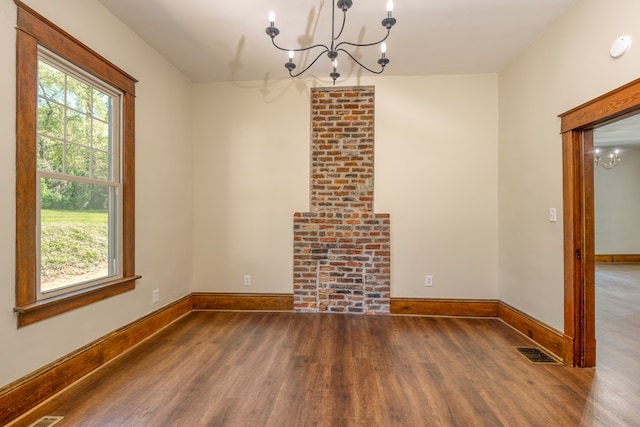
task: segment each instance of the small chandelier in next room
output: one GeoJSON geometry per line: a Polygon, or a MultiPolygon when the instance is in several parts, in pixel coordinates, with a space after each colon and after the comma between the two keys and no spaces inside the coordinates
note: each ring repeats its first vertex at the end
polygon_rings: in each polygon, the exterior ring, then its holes
{"type": "Polygon", "coordinates": [[[275,38],[280,32],[275,25],[275,16],[274,12],[270,12],[269,17],[270,24],[265,31],[271,38],[273,45],[278,49],[284,51],[288,51],[289,57],[289,61],[284,64],[291,77],[296,77],[301,75],[317,62],[320,57],[325,53],[332,63],[332,71],[329,75],[333,80],[334,86],[336,79],[341,76],[338,70],[338,57],[340,52],[344,53],[353,61],[371,73],[380,74],[384,71],[385,67],[390,61],[386,56],[386,47],[385,40],[389,37],[391,29],[396,22],[396,19],[392,17],[393,1],[389,0],[387,3],[387,15],[381,22],[382,26],[386,29],[386,33],[380,40],[369,43],[357,43],[346,41],[339,41],[345,27],[347,12],[353,4],[352,0],[338,0],[332,3],[332,22],[331,39],[329,44],[317,44],[301,48],[283,48],[276,43],[275,38]],[[376,71],[360,62],[347,48],[353,48],[370,47],[380,45],[381,56],[377,61],[380,67],[376,71]],[[297,67],[294,60],[296,52],[305,52],[307,51],[318,52],[316,57],[303,69],[296,73],[294,71],[297,67]],[[335,9],[336,5],[343,12],[342,21],[338,32],[336,35],[335,9]]]}
{"type": "Polygon", "coordinates": [[[612,151],[606,156],[607,160],[603,161],[600,148],[595,150],[594,160],[596,165],[601,167],[605,169],[611,169],[619,164],[621,160],[620,155],[620,150],[616,149],[612,151]]]}

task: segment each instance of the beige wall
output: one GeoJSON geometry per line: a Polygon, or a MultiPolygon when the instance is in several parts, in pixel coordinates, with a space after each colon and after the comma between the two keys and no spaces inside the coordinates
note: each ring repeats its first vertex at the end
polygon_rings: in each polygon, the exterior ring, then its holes
{"type": "Polygon", "coordinates": [[[298,90],[289,84],[275,85],[264,89],[260,83],[236,85],[229,83],[194,85],[193,93],[194,179],[194,246],[193,253],[194,289],[199,291],[222,292],[267,292],[292,293],[293,211],[307,211],[308,201],[309,114],[307,89],[298,90]],[[243,277],[246,273],[252,276],[252,287],[243,287],[243,277]]]}
{"type": "MultiPolygon", "coordinates": [[[[497,298],[497,75],[471,75],[467,76],[397,77],[364,78],[345,83],[376,85],[375,147],[375,212],[391,213],[392,296],[399,297],[497,298]],[[424,288],[424,274],[433,274],[434,287],[424,288]]],[[[293,212],[309,210],[309,87],[288,81],[266,87],[261,83],[232,84],[228,83],[194,85],[194,185],[195,215],[194,254],[194,289],[202,291],[231,292],[292,292],[293,212]],[[246,273],[252,276],[252,287],[244,287],[241,279],[246,273]]]]}
{"type": "Polygon", "coordinates": [[[640,13],[640,3],[636,0],[580,0],[563,16],[534,41],[529,48],[500,74],[499,212],[500,228],[499,294],[500,299],[563,331],[563,243],[562,218],[562,172],[560,122],[557,115],[639,77],[640,73],[640,30],[636,21],[640,13]],[[622,35],[631,35],[634,41],[630,51],[620,59],[611,59],[608,51],[613,40],[622,35]],[[559,222],[553,224],[547,220],[550,207],[557,207],[559,222]]]}
{"type": "Polygon", "coordinates": [[[0,258],[0,387],[116,329],[189,292],[191,287],[192,180],[191,168],[192,162],[190,111],[191,83],[95,1],[49,0],[30,0],[26,3],[138,79],[136,107],[137,168],[136,221],[136,272],[143,276],[134,291],[17,330],[13,313],[15,273],[15,43],[16,8],[13,0],[0,0],[0,91],[3,100],[0,106],[0,258]],[[161,289],[160,305],[152,305],[152,289],[161,289]]]}
{"type": "MultiPolygon", "coordinates": [[[[595,204],[595,245],[596,254],[640,254],[640,146],[622,148],[621,152],[622,162],[613,169],[608,170],[598,167],[594,170],[595,204]]],[[[607,149],[603,148],[606,156],[607,149]]],[[[595,138],[597,144],[597,132],[595,138]]]]}

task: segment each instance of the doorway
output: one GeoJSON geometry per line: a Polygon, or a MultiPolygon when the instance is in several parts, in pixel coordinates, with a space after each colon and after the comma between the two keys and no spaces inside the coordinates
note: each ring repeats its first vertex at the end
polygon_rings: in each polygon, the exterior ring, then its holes
{"type": "MultiPolygon", "coordinates": [[[[594,159],[595,271],[596,327],[596,358],[598,366],[613,367],[617,370],[628,369],[635,364],[636,370],[640,361],[640,349],[634,344],[640,341],[640,310],[640,219],[640,114],[636,114],[594,129],[594,159]]],[[[624,376],[628,378],[632,375],[627,371],[624,376]]]]}
{"type": "Polygon", "coordinates": [[[565,337],[564,360],[572,366],[585,367],[593,367],[596,363],[595,308],[595,250],[594,189],[594,128],[612,122],[640,113],[640,79],[632,82],[560,115],[561,123],[563,162],[564,252],[564,280],[565,310],[564,331],[565,337]]]}

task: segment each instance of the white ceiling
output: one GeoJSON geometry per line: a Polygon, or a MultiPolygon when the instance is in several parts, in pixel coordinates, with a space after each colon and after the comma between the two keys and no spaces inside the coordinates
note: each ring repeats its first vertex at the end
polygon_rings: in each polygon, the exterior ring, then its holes
{"type": "MultiPolygon", "coordinates": [[[[287,47],[301,47],[297,40],[313,38],[314,43],[329,44],[331,23],[331,0],[241,0],[224,2],[212,0],[98,0],[194,82],[265,80],[288,78],[284,65],[288,56],[274,48],[265,32],[268,22],[268,12],[274,9],[280,34],[275,40],[287,47]]],[[[577,0],[396,0],[393,16],[398,20],[389,37],[387,55],[390,60],[385,75],[417,75],[491,73],[499,72],[547,26],[569,8],[577,0]]],[[[340,40],[369,42],[380,38],[385,32],[380,22],[386,15],[386,0],[355,0],[348,14],[345,34],[340,40]]],[[[310,71],[315,76],[328,79],[329,59],[322,57],[310,71]]],[[[356,77],[360,71],[352,67],[345,57],[340,57],[339,66],[342,75],[356,77]]],[[[378,50],[361,51],[363,62],[377,67],[378,50]]],[[[301,58],[295,58],[299,65],[301,58]]]]}
{"type": "Polygon", "coordinates": [[[640,113],[608,124],[594,129],[594,145],[600,147],[614,147],[621,148],[636,147],[640,146],[640,113]]]}

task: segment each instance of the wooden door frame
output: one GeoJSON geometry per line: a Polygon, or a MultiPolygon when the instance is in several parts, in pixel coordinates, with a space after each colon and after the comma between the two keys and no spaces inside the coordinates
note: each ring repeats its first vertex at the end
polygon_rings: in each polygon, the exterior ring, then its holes
{"type": "Polygon", "coordinates": [[[595,314],[595,295],[594,188],[593,129],[598,126],[640,112],[640,78],[579,106],[560,115],[561,120],[563,171],[564,271],[564,333],[565,339],[564,360],[572,366],[585,367],[593,367],[596,363],[595,314]]]}

